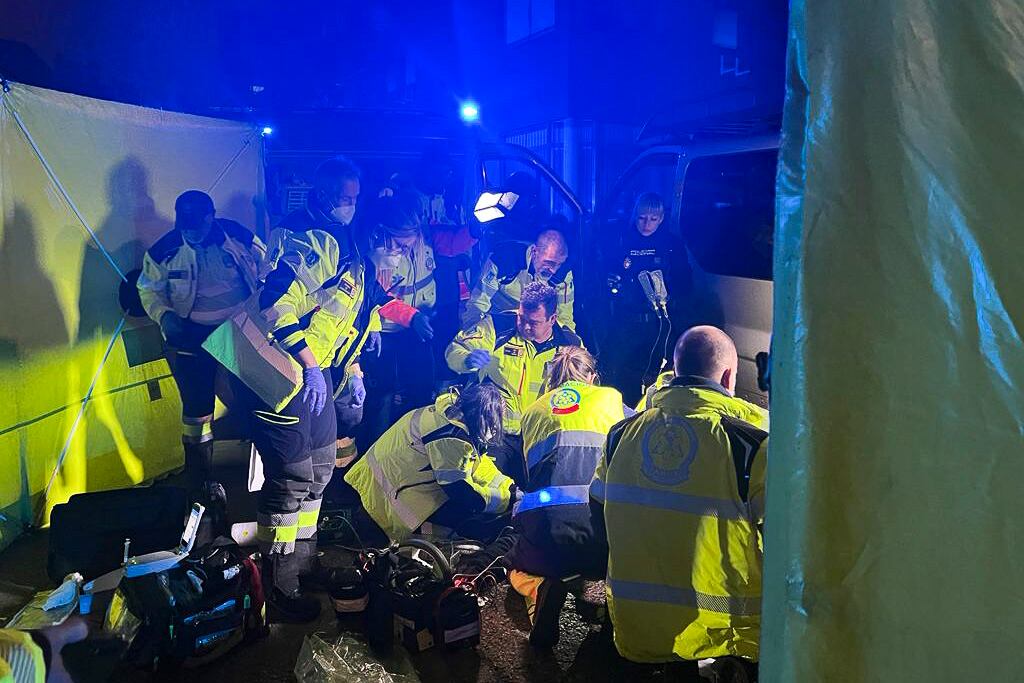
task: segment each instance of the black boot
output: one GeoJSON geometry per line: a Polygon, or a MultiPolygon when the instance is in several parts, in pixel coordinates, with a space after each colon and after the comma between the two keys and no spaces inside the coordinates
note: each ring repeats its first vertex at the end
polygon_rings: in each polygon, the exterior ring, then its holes
{"type": "Polygon", "coordinates": [[[317,598],[305,595],[300,591],[298,583],[298,558],[292,553],[287,555],[277,554],[264,556],[262,564],[268,622],[273,623],[307,623],[313,621],[319,617],[321,606],[317,598]]]}

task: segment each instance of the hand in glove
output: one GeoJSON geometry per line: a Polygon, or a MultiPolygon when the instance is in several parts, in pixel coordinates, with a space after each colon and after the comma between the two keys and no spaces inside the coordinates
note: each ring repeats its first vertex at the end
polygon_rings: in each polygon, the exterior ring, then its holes
{"type": "Polygon", "coordinates": [[[367,340],[363,348],[363,353],[376,355],[379,358],[382,347],[382,340],[380,332],[370,332],[368,335],[367,340]]]}
{"type": "Polygon", "coordinates": [[[366,391],[363,379],[359,376],[354,375],[349,378],[348,388],[351,398],[351,407],[361,407],[366,400],[366,391]]]}
{"type": "Polygon", "coordinates": [[[419,312],[412,318],[410,326],[417,335],[421,341],[428,341],[432,339],[434,334],[429,318],[426,314],[419,312]]]}
{"type": "Polygon", "coordinates": [[[303,369],[303,382],[304,386],[302,398],[303,402],[307,404],[312,415],[320,415],[322,412],[327,402],[328,393],[325,379],[321,370],[317,367],[303,369]]]}
{"type": "Polygon", "coordinates": [[[465,361],[466,367],[472,370],[476,370],[485,367],[490,363],[491,355],[487,350],[478,349],[470,352],[465,361]]]}

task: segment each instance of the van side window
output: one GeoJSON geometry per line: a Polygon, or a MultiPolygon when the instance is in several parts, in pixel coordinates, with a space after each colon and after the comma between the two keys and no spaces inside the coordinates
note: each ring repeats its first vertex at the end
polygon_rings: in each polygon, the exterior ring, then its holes
{"type": "MultiPolygon", "coordinates": [[[[623,178],[618,182],[606,213],[606,219],[624,227],[630,219],[634,203],[640,195],[646,192],[654,192],[660,195],[666,203],[666,219],[671,213],[671,207],[676,193],[674,189],[678,154],[658,154],[649,155],[627,171],[623,178]]],[[[670,221],[666,220],[666,226],[670,221]]]]}
{"type": "Polygon", "coordinates": [[[772,280],[772,256],[774,221],[775,178],[777,158],[776,149],[695,158],[689,163],[684,178],[680,217],[681,231],[689,249],[702,269],[713,274],[772,280]]]}

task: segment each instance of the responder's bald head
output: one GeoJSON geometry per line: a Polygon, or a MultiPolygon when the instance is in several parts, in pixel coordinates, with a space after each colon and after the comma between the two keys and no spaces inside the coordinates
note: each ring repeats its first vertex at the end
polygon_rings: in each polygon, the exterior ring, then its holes
{"type": "Polygon", "coordinates": [[[724,331],[712,326],[696,326],[688,330],[681,336],[674,349],[674,368],[676,377],[695,376],[713,380],[719,383],[731,393],[735,390],[738,367],[738,355],[734,342],[724,331]]]}

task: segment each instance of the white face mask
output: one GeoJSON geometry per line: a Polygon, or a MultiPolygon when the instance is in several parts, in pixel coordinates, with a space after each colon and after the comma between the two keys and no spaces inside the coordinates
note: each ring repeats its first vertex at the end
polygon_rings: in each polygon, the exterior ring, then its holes
{"type": "Polygon", "coordinates": [[[397,252],[385,251],[380,260],[380,268],[396,269],[401,265],[402,259],[402,252],[397,252]]]}
{"type": "Polygon", "coordinates": [[[349,225],[353,219],[356,207],[353,205],[345,206],[337,207],[331,211],[331,216],[343,225],[349,225]]]}

